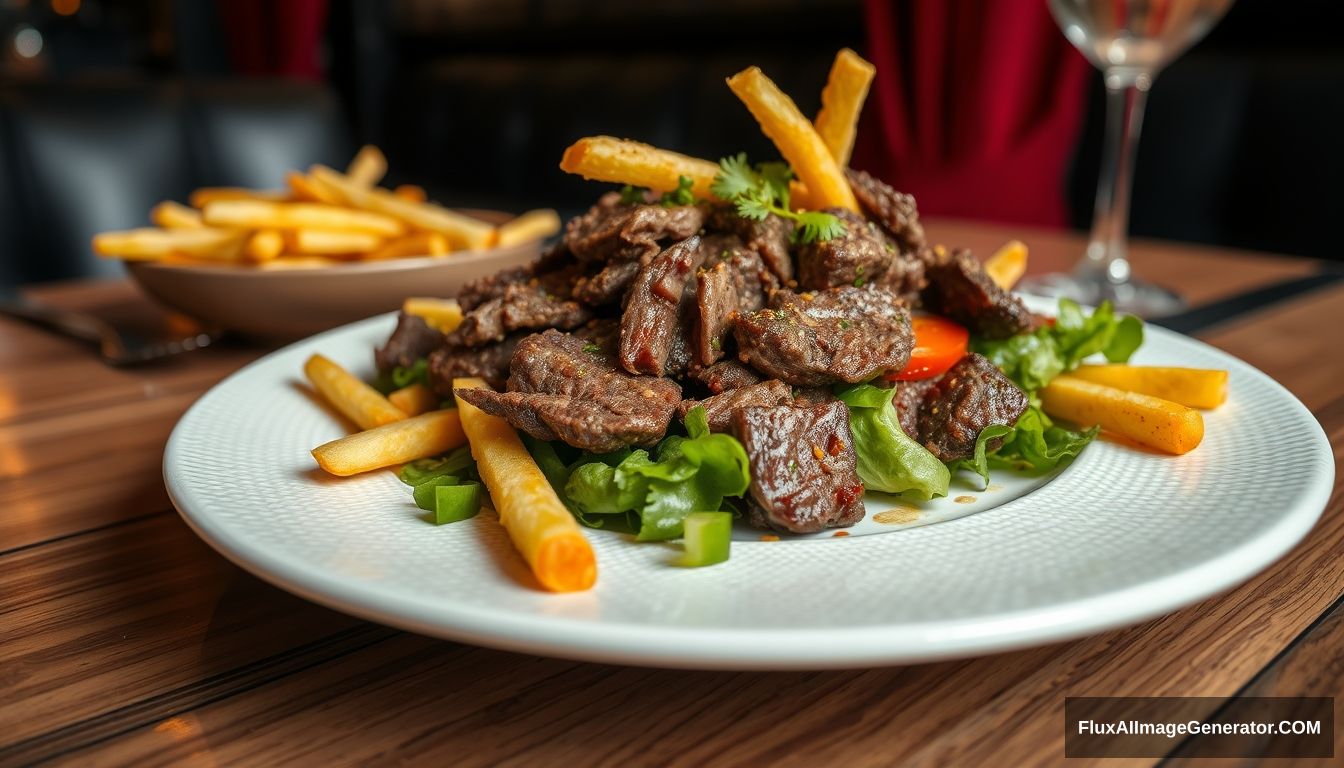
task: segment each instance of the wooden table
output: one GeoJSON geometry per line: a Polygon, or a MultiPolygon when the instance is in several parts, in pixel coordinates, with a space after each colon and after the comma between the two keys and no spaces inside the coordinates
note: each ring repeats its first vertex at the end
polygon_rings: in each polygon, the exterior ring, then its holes
{"type": "MultiPolygon", "coordinates": [[[[468,765],[788,764],[793,765],[1041,765],[1061,761],[1065,695],[1343,694],[1344,512],[1337,489],[1322,520],[1306,540],[1273,567],[1229,593],[1145,624],[1084,639],[991,657],[908,667],[817,673],[736,673],[651,670],[538,658],[429,639],[353,619],[280,592],[229,564],[190,533],[165,498],[160,467],[164,442],[177,418],[208,386],[265,350],[225,345],[154,367],[114,371],[78,344],[0,319],[0,765],[48,760],[82,764],[309,764],[423,761],[468,765]]],[[[1337,336],[1344,325],[1344,283],[1286,300],[1198,334],[1260,368],[1289,387],[1320,418],[1338,454],[1344,445],[1344,375],[1337,336]]],[[[1133,247],[1137,272],[1204,302],[1317,271],[1314,261],[1140,242],[1133,247]]],[[[929,230],[941,242],[969,244],[983,254],[1014,234],[1031,243],[1034,271],[1066,266],[1082,244],[1072,235],[936,221],[929,230]]],[[[61,285],[34,292],[55,303],[107,312],[145,311],[130,285],[117,282],[61,285]]]]}

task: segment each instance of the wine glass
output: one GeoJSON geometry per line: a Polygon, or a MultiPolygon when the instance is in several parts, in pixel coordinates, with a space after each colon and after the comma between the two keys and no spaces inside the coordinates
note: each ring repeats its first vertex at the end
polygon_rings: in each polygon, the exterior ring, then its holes
{"type": "Polygon", "coordinates": [[[1053,273],[1022,282],[1021,291],[1053,297],[1066,296],[1090,305],[1108,299],[1120,310],[1147,317],[1168,315],[1185,307],[1184,299],[1166,289],[1133,278],[1127,256],[1127,230],[1134,157],[1148,91],[1159,71],[1207,33],[1228,9],[1233,0],[1049,0],[1049,8],[1069,41],[1103,72],[1107,96],[1105,136],[1090,243],[1072,273],[1053,273]]]}

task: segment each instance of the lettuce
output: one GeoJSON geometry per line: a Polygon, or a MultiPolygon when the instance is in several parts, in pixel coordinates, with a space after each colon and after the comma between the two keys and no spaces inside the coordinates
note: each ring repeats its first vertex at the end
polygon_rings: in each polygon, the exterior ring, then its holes
{"type": "Polygon", "coordinates": [[[1132,316],[1116,316],[1110,302],[1104,302],[1090,315],[1085,315],[1079,305],[1071,300],[1061,298],[1059,302],[1056,322],[1027,333],[1001,340],[974,339],[972,348],[989,359],[1034,399],[1034,393],[1059,374],[1073,370],[1087,357],[1101,352],[1112,363],[1126,362],[1143,341],[1142,322],[1132,316]]]}
{"type": "Polygon", "coordinates": [[[643,449],[581,458],[565,478],[562,496],[583,523],[599,528],[606,522],[594,516],[624,515],[640,541],[681,538],[685,516],[698,511],[718,511],[724,506],[725,498],[740,496],[746,492],[750,481],[747,456],[742,444],[730,435],[710,433],[703,407],[689,411],[685,420],[688,436],[667,436],[656,448],[653,456],[643,449]]]}
{"type": "Polygon", "coordinates": [[[983,429],[978,436],[973,457],[949,463],[950,471],[966,470],[976,473],[988,484],[990,467],[1009,468],[1034,472],[1044,472],[1052,469],[1065,458],[1075,456],[1098,435],[1099,426],[1083,432],[1072,431],[1056,425],[1038,408],[1031,406],[1023,413],[1012,427],[1004,425],[990,425],[983,429]],[[997,438],[1003,438],[1002,446],[991,452],[987,450],[987,443],[997,438]]]}
{"type": "Polygon", "coordinates": [[[950,478],[950,470],[926,449],[902,431],[893,402],[895,388],[880,388],[866,383],[839,388],[835,394],[848,406],[851,430],[857,459],[857,472],[868,489],[893,493],[909,493],[922,499],[947,495],[950,478]]]}

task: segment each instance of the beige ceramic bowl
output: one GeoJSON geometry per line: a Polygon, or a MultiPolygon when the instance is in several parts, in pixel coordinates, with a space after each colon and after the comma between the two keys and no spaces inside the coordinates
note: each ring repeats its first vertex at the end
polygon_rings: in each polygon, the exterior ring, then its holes
{"type": "MultiPolygon", "coordinates": [[[[440,257],[418,257],[317,267],[267,270],[228,266],[167,264],[147,262],[127,262],[128,271],[147,293],[168,307],[222,328],[263,339],[294,339],[398,308],[407,296],[451,297],[467,281],[536,260],[540,252],[540,240],[509,247],[440,257]]],[[[489,216],[484,212],[471,212],[487,219],[508,218],[502,214],[489,216]]]]}

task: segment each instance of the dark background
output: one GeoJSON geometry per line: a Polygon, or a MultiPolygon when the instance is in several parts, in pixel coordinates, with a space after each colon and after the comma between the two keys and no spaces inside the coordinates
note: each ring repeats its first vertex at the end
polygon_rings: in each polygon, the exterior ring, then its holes
{"type": "MultiPolygon", "coordinates": [[[[119,271],[88,256],[88,236],[101,229],[143,225],[152,204],[202,185],[279,186],[285,170],[318,161],[343,166],[360,142],[382,146],[390,161],[389,183],[421,183],[441,202],[513,210],[544,206],[575,213],[596,196],[595,186],[557,170],[561,150],[579,136],[601,133],[630,137],[712,159],[743,148],[754,158],[776,154],[722,80],[747,64],[759,64],[811,115],[835,51],[848,45],[863,53],[868,37],[860,0],[685,0],[669,3],[538,0],[347,0],[259,3],[259,16],[240,16],[235,5],[197,0],[5,0],[0,3],[0,192],[0,285],[119,271]],[[291,16],[317,7],[321,20],[308,61],[247,57],[291,16]]],[[[1344,50],[1337,41],[1344,14],[1334,0],[1239,0],[1212,34],[1163,73],[1153,88],[1138,161],[1131,231],[1142,235],[1334,258],[1344,154],[1339,139],[1344,121],[1344,50]]],[[[1060,179],[1076,227],[1087,228],[1096,176],[1102,91],[1097,77],[1067,178],[1060,179]]]]}

